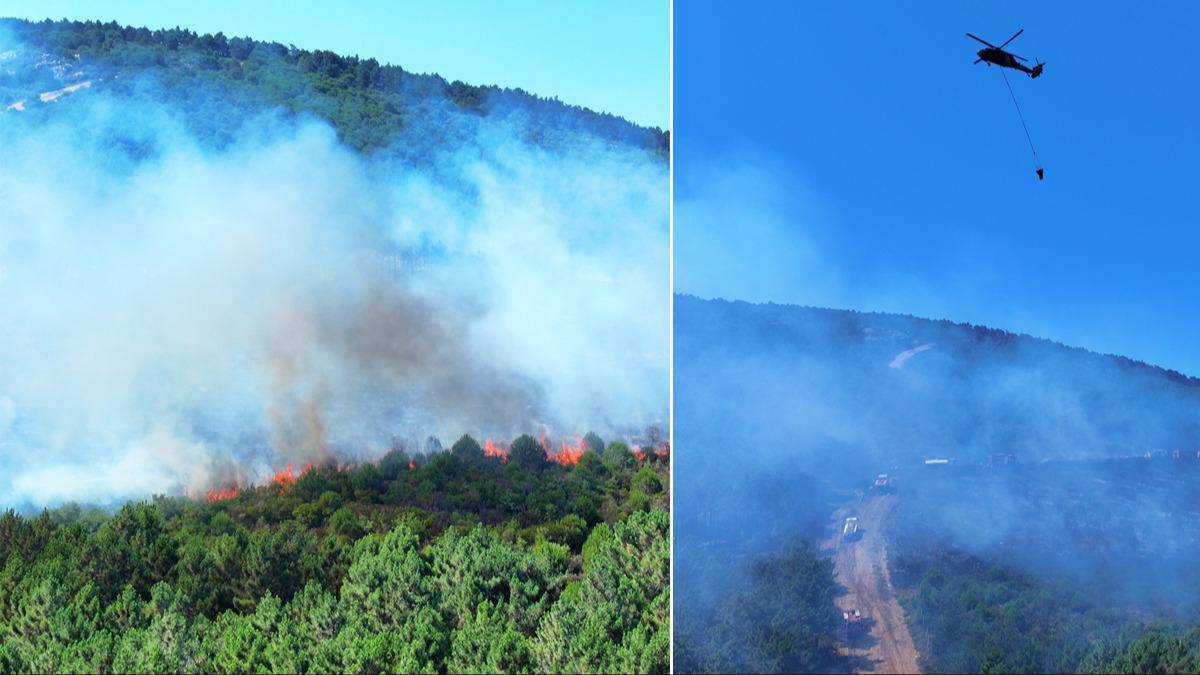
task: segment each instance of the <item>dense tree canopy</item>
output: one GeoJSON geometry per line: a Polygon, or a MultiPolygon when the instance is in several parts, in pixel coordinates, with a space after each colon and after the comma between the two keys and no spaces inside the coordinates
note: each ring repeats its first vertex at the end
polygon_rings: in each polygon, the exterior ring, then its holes
{"type": "Polygon", "coordinates": [[[766,554],[748,561],[739,577],[729,580],[728,587],[712,607],[701,611],[689,611],[680,623],[676,635],[676,671],[681,672],[746,672],[769,673],[832,672],[847,669],[837,655],[835,639],[841,618],[833,600],[841,590],[834,577],[833,562],[807,541],[801,541],[778,553],[766,554]]]}
{"type": "Polygon", "coordinates": [[[411,457],[400,451],[352,469],[315,468],[289,483],[244,489],[231,498],[209,502],[167,497],[125,505],[113,514],[71,505],[26,518],[9,510],[0,516],[0,671],[164,672],[168,671],[379,672],[667,672],[669,665],[669,525],[666,465],[627,464],[628,449],[619,443],[602,452],[588,451],[574,466],[544,461],[534,467],[485,455],[477,442],[465,436],[449,451],[411,457]]]}
{"type": "Polygon", "coordinates": [[[1200,633],[1196,628],[1185,634],[1167,614],[1112,605],[1104,600],[1106,589],[1091,587],[1080,581],[1039,579],[1001,564],[991,564],[964,552],[951,549],[936,549],[917,555],[908,552],[896,561],[892,578],[906,589],[903,605],[924,669],[928,672],[1011,672],[1168,673],[1197,672],[1200,667],[1200,633]]]}
{"type": "Polygon", "coordinates": [[[153,30],[100,22],[50,21],[36,22],[2,19],[0,32],[7,30],[27,53],[21,62],[28,67],[0,69],[0,112],[13,103],[26,101],[26,112],[55,107],[40,104],[39,94],[87,79],[94,87],[157,104],[172,104],[186,112],[186,122],[201,136],[219,144],[227,142],[248,116],[279,109],[290,115],[310,115],[329,121],[347,145],[367,152],[387,147],[414,162],[441,149],[457,147],[485,121],[511,125],[521,133],[523,140],[545,146],[570,145],[586,134],[605,142],[631,145],[665,157],[670,147],[667,132],[640,127],[611,114],[597,113],[514,89],[449,82],[439,76],[415,74],[377,60],[217,34],[203,35],[181,28],[153,30]]]}

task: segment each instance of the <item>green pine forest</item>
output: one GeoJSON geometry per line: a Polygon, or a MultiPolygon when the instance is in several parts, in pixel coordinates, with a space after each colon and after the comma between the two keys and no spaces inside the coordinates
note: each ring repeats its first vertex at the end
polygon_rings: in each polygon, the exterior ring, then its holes
{"type": "MultiPolygon", "coordinates": [[[[988,563],[961,551],[943,549],[901,555],[892,568],[923,673],[1200,673],[1200,630],[1194,622],[1162,614],[1112,606],[1103,596],[1105,590],[1077,584],[1039,580],[1003,564],[988,563]]],[[[872,666],[838,654],[837,646],[844,638],[836,598],[842,591],[831,562],[810,540],[801,539],[781,551],[755,556],[728,573],[736,581],[709,606],[676,613],[675,671],[686,673],[734,673],[859,672],[872,666]]]]}
{"type": "MultiPolygon", "coordinates": [[[[623,442],[605,443],[593,434],[576,464],[551,462],[539,441],[525,435],[510,444],[508,459],[490,456],[468,435],[446,450],[411,455],[400,449],[358,466],[319,465],[290,481],[247,487],[218,499],[162,495],[109,510],[71,503],[39,513],[4,512],[0,519],[0,672],[666,672],[669,668],[669,465],[666,456],[635,453],[623,442]]],[[[179,28],[154,31],[115,23],[0,19],[0,123],[17,130],[74,114],[82,102],[117,100],[132,114],[165,114],[201,145],[219,148],[236,141],[250,123],[311,118],[327,121],[343,144],[359,152],[423,167],[494,132],[552,151],[568,152],[579,142],[625,146],[665,160],[670,140],[665,132],[514,89],[471,85],[354,56],[179,28]],[[39,95],[86,81],[88,87],[47,103],[39,95]]],[[[156,138],[138,136],[135,123],[107,146],[133,162],[154,155],[156,138]]]]}
{"type": "Polygon", "coordinates": [[[669,133],[656,128],[643,128],[609,113],[599,113],[515,89],[450,82],[435,74],[418,74],[375,60],[239,37],[203,34],[181,28],[156,30],[99,22],[53,21],[34,22],[0,18],[0,47],[6,34],[18,44],[12,58],[0,64],[0,110],[24,100],[26,116],[64,114],[68,97],[52,103],[41,103],[37,94],[87,80],[94,92],[105,92],[151,108],[180,110],[182,122],[195,137],[217,147],[231,142],[250,117],[277,112],[291,118],[314,117],[330,122],[345,145],[366,153],[384,152],[412,164],[426,164],[439,153],[464,146],[482,129],[503,125],[523,142],[547,148],[569,149],[585,138],[642,149],[664,160],[669,152],[669,133]]]}
{"type": "Polygon", "coordinates": [[[211,501],[166,496],[126,504],[114,513],[70,504],[27,517],[8,510],[0,518],[0,672],[667,672],[669,665],[669,466],[666,457],[636,455],[621,441],[583,454],[574,466],[550,462],[538,441],[526,435],[513,442],[509,458],[487,457],[478,443],[466,435],[446,451],[413,456],[395,449],[379,461],[350,468],[316,467],[290,482],[243,489],[231,498],[211,501]]]}

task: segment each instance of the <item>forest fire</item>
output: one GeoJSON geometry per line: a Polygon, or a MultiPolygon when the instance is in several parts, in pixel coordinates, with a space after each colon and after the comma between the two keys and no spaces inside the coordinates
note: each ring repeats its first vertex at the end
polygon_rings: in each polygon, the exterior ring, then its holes
{"type": "Polygon", "coordinates": [[[312,470],[313,466],[312,462],[308,462],[303,465],[298,474],[294,469],[293,464],[289,462],[286,467],[275,472],[272,479],[273,483],[279,485],[288,485],[294,483],[298,476],[302,476],[312,470]]]}
{"type": "Polygon", "coordinates": [[[506,447],[490,438],[485,440],[484,449],[484,453],[485,457],[494,457],[506,462],[508,459],[509,454],[506,447]]]}
{"type": "MultiPolygon", "coordinates": [[[[298,470],[293,462],[289,462],[283,467],[273,472],[269,482],[257,483],[253,482],[212,488],[204,494],[205,500],[210,503],[234,498],[244,490],[269,485],[277,486],[277,491],[292,485],[315,468],[314,462],[303,463],[298,470]]],[[[547,431],[543,429],[539,437],[539,442],[545,453],[546,460],[565,467],[578,465],[583,455],[593,449],[585,437],[572,436],[570,440],[551,440],[547,431]]],[[[503,441],[487,438],[482,445],[483,456],[508,462],[510,455],[509,445],[503,441]]],[[[656,445],[630,445],[630,449],[639,462],[647,460],[647,448],[652,448],[655,457],[665,460],[670,456],[670,442],[663,442],[656,445]]],[[[326,461],[321,464],[321,471],[345,472],[353,470],[357,463],[326,461]]],[[[410,456],[407,460],[407,470],[416,472],[424,463],[421,456],[410,456]]]]}
{"type": "MultiPolygon", "coordinates": [[[[298,472],[294,469],[294,464],[290,462],[283,468],[274,472],[271,479],[271,485],[284,486],[294,484],[297,479],[313,470],[314,466],[311,461],[302,465],[298,472]]],[[[231,499],[241,492],[243,486],[235,485],[210,489],[205,494],[205,500],[209,503],[231,499]]],[[[338,467],[339,472],[344,467],[338,467]]]]}
{"type": "Polygon", "coordinates": [[[558,452],[550,453],[550,460],[565,466],[577,464],[582,456],[589,448],[587,442],[581,437],[575,444],[571,444],[564,441],[560,443],[560,448],[558,452]]]}
{"type": "Polygon", "coordinates": [[[295,478],[292,462],[289,462],[284,469],[277,470],[272,478],[272,482],[279,485],[286,485],[294,482],[295,478]]]}
{"type": "Polygon", "coordinates": [[[205,498],[208,503],[230,499],[236,496],[239,492],[240,488],[236,486],[227,486],[229,487],[211,489],[207,492],[205,498]]]}
{"type": "MultiPolygon", "coordinates": [[[[660,459],[664,460],[669,459],[670,453],[670,442],[665,442],[654,449],[654,455],[660,459]]],[[[632,448],[635,458],[639,461],[645,461],[647,457],[647,452],[643,447],[634,445],[632,448]]]]}

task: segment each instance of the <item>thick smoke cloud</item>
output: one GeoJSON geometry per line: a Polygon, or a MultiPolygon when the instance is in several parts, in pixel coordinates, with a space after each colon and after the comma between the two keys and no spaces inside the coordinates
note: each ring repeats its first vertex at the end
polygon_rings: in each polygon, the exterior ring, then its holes
{"type": "Polygon", "coordinates": [[[37,505],[71,499],[105,501],[157,492],[198,492],[221,481],[260,479],[282,463],[375,457],[396,441],[435,435],[451,440],[463,432],[504,437],[526,432],[621,434],[665,421],[667,402],[667,189],[665,164],[642,151],[581,140],[567,151],[535,148],[508,127],[480,125],[479,132],[421,166],[351,153],[319,120],[289,121],[270,115],[248,122],[234,143],[217,151],[187,135],[178,110],[132,105],[95,87],[59,102],[53,114],[0,113],[0,461],[0,504],[37,505]]]}
{"type": "Polygon", "coordinates": [[[701,240],[677,247],[678,292],[759,301],[772,298],[831,309],[675,297],[674,495],[689,506],[675,516],[677,620],[706,616],[728,591],[745,584],[750,560],[777,553],[798,538],[830,543],[840,531],[835,509],[852,515],[877,474],[887,473],[897,480],[896,511],[887,526],[889,557],[954,548],[1046,581],[1070,580],[1103,601],[1141,607],[1200,606],[1194,575],[1186,573],[1200,546],[1195,477],[1200,471],[1200,380],[1116,356],[1106,356],[1032,337],[944,321],[970,319],[948,313],[989,281],[989,270],[963,272],[955,287],[920,286],[883,271],[867,276],[853,275],[825,234],[830,210],[808,208],[813,196],[801,187],[789,196],[771,174],[731,163],[726,172],[692,171],[696,184],[676,207],[676,235],[682,243],[691,231],[701,240]],[[800,269],[760,280],[755,269],[720,263],[753,243],[763,242],[763,269],[779,268],[792,253],[800,269]],[[928,316],[936,320],[849,311],[863,308],[928,316]],[[954,460],[946,471],[923,464],[930,457],[954,460]],[[706,280],[698,275],[705,267],[719,272],[706,280]]]}

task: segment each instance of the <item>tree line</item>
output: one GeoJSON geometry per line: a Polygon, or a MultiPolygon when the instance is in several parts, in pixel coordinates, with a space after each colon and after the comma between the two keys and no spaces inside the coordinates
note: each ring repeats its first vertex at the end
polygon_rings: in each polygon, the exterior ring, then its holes
{"type": "Polygon", "coordinates": [[[467,435],[447,451],[415,456],[396,449],[377,462],[348,469],[317,467],[288,482],[249,488],[213,501],[161,496],[125,505],[114,513],[72,504],[26,517],[9,510],[0,517],[0,671],[129,672],[201,671],[210,672],[666,672],[669,664],[669,467],[666,459],[652,454],[640,460],[623,442],[584,452],[573,466],[552,462],[532,437],[516,439],[507,460],[489,456],[467,435]]]}
{"type": "MultiPolygon", "coordinates": [[[[414,162],[446,145],[457,146],[482,117],[515,126],[525,140],[549,147],[569,146],[585,134],[607,142],[638,147],[665,158],[669,150],[669,134],[657,128],[640,127],[612,114],[599,113],[515,89],[450,82],[435,74],[418,74],[376,60],[215,33],[201,34],[182,28],[152,30],[109,22],[50,21],[32,22],[10,19],[0,21],[22,43],[105,82],[105,87],[132,99],[155,105],[171,104],[185,112],[186,121],[198,136],[219,145],[229,142],[246,118],[279,108],[293,115],[313,115],[328,121],[346,144],[365,153],[386,148],[414,162]]],[[[0,72],[0,94],[6,107],[20,96],[35,104],[38,92],[62,87],[52,68],[36,67],[30,58],[28,72],[0,72]]]]}

